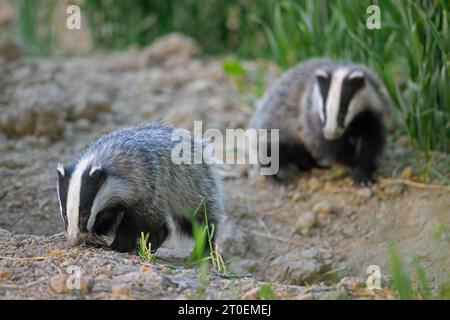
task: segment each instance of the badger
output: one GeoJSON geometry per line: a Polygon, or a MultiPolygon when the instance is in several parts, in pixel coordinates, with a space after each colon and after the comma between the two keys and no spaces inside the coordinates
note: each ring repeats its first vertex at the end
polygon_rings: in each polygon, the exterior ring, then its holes
{"type": "MultiPolygon", "coordinates": [[[[217,230],[223,211],[223,205],[221,184],[211,164],[174,164],[171,158],[171,152],[176,143],[172,136],[175,128],[160,122],[156,122],[134,127],[119,129],[104,136],[94,143],[74,161],[66,166],[58,163],[57,170],[58,179],[57,190],[61,215],[64,223],[69,246],[75,246],[83,243],[100,246],[105,246],[121,252],[131,252],[136,249],[141,232],[148,235],[154,253],[165,240],[172,236],[180,241],[185,240],[192,243],[194,221],[205,225],[205,213],[210,227],[217,230]],[[194,215],[195,211],[203,202],[202,208],[194,215]]],[[[192,135],[192,146],[204,143],[192,135]]]]}
{"type": "MultiPolygon", "coordinates": [[[[386,141],[385,119],[391,109],[391,102],[385,87],[373,71],[366,66],[334,62],[326,58],[308,60],[290,69],[265,93],[258,105],[249,123],[249,128],[262,129],[279,129],[279,138],[278,145],[280,170],[292,164],[300,170],[309,170],[315,167],[324,168],[335,162],[342,164],[349,168],[349,172],[356,185],[371,185],[375,180],[374,173],[379,163],[386,141]]],[[[277,181],[282,181],[279,173],[270,177],[277,181]]],[[[270,138],[262,143],[267,143],[270,150],[270,138]]]]}

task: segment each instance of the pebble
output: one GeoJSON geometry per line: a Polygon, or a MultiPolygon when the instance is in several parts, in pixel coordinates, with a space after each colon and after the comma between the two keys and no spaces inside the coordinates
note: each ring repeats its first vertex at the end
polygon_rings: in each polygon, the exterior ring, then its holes
{"type": "Polygon", "coordinates": [[[299,229],[309,229],[313,227],[316,222],[316,217],[314,213],[315,212],[309,211],[302,213],[298,218],[296,222],[296,228],[299,229]]]}
{"type": "Polygon", "coordinates": [[[173,270],[167,267],[165,267],[161,269],[161,272],[165,274],[169,275],[173,273],[172,271],[173,270]]]}
{"type": "Polygon", "coordinates": [[[142,265],[139,270],[141,272],[152,272],[153,270],[153,268],[149,266],[143,265],[142,265]]]}
{"type": "Polygon", "coordinates": [[[10,280],[12,277],[12,273],[10,272],[6,272],[6,271],[4,272],[0,272],[0,280],[5,281],[10,280]]]}
{"type": "Polygon", "coordinates": [[[257,287],[256,287],[249,290],[242,296],[241,300],[257,300],[259,299],[260,289],[257,287]]]}
{"type": "Polygon", "coordinates": [[[67,275],[55,275],[50,278],[50,286],[52,290],[56,293],[60,294],[63,293],[67,293],[69,290],[66,284],[68,277],[67,275]]]}
{"type": "Polygon", "coordinates": [[[318,178],[314,177],[313,177],[309,179],[308,184],[308,190],[313,192],[318,190],[322,187],[322,183],[321,182],[318,178]]]}
{"type": "Polygon", "coordinates": [[[94,282],[92,277],[88,276],[81,276],[80,279],[70,279],[68,275],[60,274],[62,275],[55,275],[50,278],[50,286],[54,292],[59,294],[63,293],[67,293],[73,290],[79,290],[80,294],[84,295],[89,293],[92,289],[94,282]]]}
{"type": "Polygon", "coordinates": [[[294,193],[292,197],[292,201],[295,202],[299,202],[307,200],[308,196],[305,194],[299,191],[298,191],[294,193]]]}
{"type": "Polygon", "coordinates": [[[81,294],[83,295],[87,294],[91,292],[94,284],[94,280],[92,277],[88,276],[82,276],[80,280],[80,287],[79,289],[81,294]]]}
{"type": "Polygon", "coordinates": [[[114,284],[111,289],[112,294],[117,295],[126,296],[130,296],[132,293],[132,287],[131,285],[121,284],[114,284]]]}
{"type": "Polygon", "coordinates": [[[367,187],[363,187],[365,188],[359,188],[357,191],[357,195],[359,198],[366,199],[370,199],[372,197],[373,193],[371,189],[372,188],[367,187]]]}
{"type": "Polygon", "coordinates": [[[314,205],[312,211],[317,214],[320,215],[326,215],[330,214],[334,212],[334,210],[330,203],[329,203],[326,201],[320,201],[314,205]]]}

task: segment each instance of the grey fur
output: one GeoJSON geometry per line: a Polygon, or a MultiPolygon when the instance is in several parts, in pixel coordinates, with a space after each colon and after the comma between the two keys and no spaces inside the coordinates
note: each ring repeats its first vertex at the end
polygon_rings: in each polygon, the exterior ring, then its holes
{"type": "Polygon", "coordinates": [[[367,101],[363,111],[369,110],[384,120],[391,111],[391,102],[388,94],[383,84],[373,71],[362,65],[336,63],[328,59],[312,59],[297,65],[287,71],[265,94],[259,103],[249,123],[249,128],[262,129],[280,129],[280,144],[286,143],[302,144],[315,160],[328,163],[335,160],[330,152],[330,142],[324,138],[323,127],[318,113],[314,106],[313,88],[317,83],[316,70],[324,70],[332,73],[339,68],[344,67],[349,69],[362,71],[367,85],[373,94],[373,101],[367,101]]]}
{"type": "MultiPolygon", "coordinates": [[[[178,143],[171,138],[174,128],[157,122],[133,128],[126,128],[114,131],[104,136],[92,145],[88,149],[71,167],[75,168],[82,159],[92,157],[91,166],[99,166],[107,174],[107,178],[97,194],[93,205],[101,209],[119,205],[126,208],[123,217],[123,221],[136,224],[143,223],[154,229],[153,233],[158,232],[162,228],[168,227],[170,233],[189,233],[189,228],[183,225],[183,212],[193,212],[202,199],[206,199],[208,219],[217,228],[223,213],[223,201],[221,183],[213,167],[206,164],[187,164],[177,165],[172,162],[171,157],[172,148],[178,143]]],[[[141,230],[133,225],[131,237],[137,240],[126,245],[119,245],[117,249],[121,251],[129,251],[137,241],[139,235],[136,231],[147,231],[144,225],[141,230]]],[[[87,238],[98,243],[111,244],[111,234],[113,230],[105,236],[91,235],[87,238]]],[[[166,236],[162,235],[162,239],[156,239],[152,246],[154,250],[165,240],[166,236]]],[[[96,219],[91,216],[90,227],[94,224],[96,219]]],[[[193,138],[194,143],[199,144],[197,140],[193,138]]]]}

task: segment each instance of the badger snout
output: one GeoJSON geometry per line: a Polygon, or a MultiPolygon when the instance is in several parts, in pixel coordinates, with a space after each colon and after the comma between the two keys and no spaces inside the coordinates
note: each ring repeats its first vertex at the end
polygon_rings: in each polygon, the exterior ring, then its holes
{"type": "Polygon", "coordinates": [[[334,140],[338,139],[344,134],[345,130],[341,128],[335,128],[331,130],[323,130],[323,134],[326,140],[334,140]]]}

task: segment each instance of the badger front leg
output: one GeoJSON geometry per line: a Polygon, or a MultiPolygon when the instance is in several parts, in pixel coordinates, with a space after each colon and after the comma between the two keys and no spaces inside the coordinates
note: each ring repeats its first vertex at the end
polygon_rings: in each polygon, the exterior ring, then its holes
{"type": "Polygon", "coordinates": [[[339,152],[336,156],[336,160],[349,168],[349,172],[355,184],[355,185],[368,186],[375,182],[375,178],[374,174],[376,170],[386,142],[385,131],[384,125],[379,117],[371,114],[364,114],[355,125],[351,126],[340,142],[339,152]]]}

